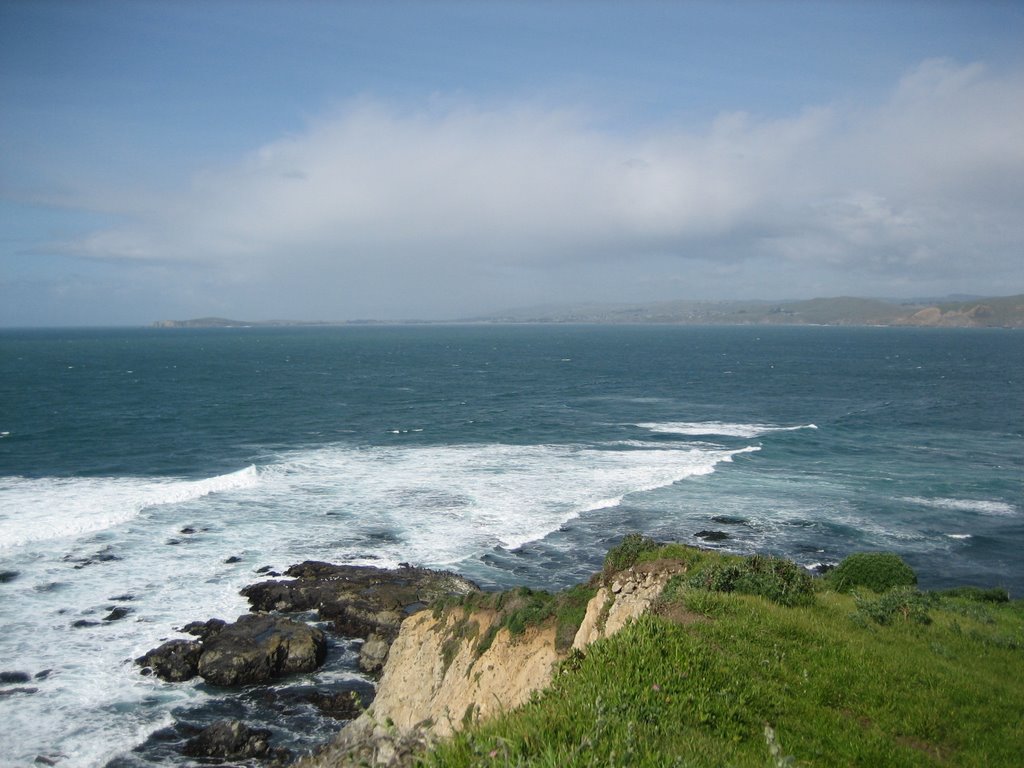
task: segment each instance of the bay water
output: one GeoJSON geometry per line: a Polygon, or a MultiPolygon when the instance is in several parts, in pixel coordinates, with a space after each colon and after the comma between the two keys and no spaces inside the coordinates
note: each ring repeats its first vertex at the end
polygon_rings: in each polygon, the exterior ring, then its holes
{"type": "Polygon", "coordinates": [[[738,552],[782,554],[811,569],[863,550],[895,550],[917,570],[924,589],[966,584],[1006,587],[1015,598],[1024,595],[1024,336],[1018,331],[909,328],[427,325],[212,329],[53,329],[0,331],[0,672],[25,673],[0,686],[0,765],[30,765],[39,757],[62,766],[188,765],[172,745],[182,731],[228,715],[271,726],[277,743],[302,751],[339,727],[312,707],[283,697],[283,685],[368,690],[371,685],[355,671],[356,641],[335,640],[322,672],[228,697],[200,682],[170,684],[142,675],[131,661],[193,620],[236,617],[247,610],[238,589],[304,559],[396,566],[403,562],[455,570],[492,589],[520,584],[555,590],[590,577],[609,547],[630,531],[738,552]]]}

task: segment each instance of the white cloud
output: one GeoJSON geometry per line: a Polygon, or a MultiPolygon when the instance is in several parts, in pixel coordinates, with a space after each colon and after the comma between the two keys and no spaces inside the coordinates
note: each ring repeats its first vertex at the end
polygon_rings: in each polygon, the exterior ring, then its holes
{"type": "MultiPolygon", "coordinates": [[[[194,262],[217,268],[235,288],[271,280],[318,296],[352,296],[391,313],[395,297],[433,291],[438,308],[490,290],[490,301],[529,301],[563,293],[574,269],[629,279],[603,263],[628,264],[638,286],[667,285],[697,260],[771,265],[777,284],[797,292],[821,287],[826,275],[863,291],[881,293],[886,280],[927,282],[933,276],[967,274],[961,259],[974,258],[970,271],[987,269],[1022,280],[1020,261],[1024,225],[1024,79],[995,76],[979,66],[927,60],[895,85],[888,99],[877,105],[836,104],[813,107],[787,119],[768,119],[739,113],[722,115],[703,131],[664,129],[627,135],[597,128],[583,111],[556,111],[518,104],[484,110],[468,105],[408,112],[365,101],[312,123],[305,132],[266,144],[234,165],[201,172],[187,192],[164,200],[123,228],[89,234],[66,247],[87,257],[194,262]]],[[[773,284],[748,274],[747,295],[773,284]]]]}

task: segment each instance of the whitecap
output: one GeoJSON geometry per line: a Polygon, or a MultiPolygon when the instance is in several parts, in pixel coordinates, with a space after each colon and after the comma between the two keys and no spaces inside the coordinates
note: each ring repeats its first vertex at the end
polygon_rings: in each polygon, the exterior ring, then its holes
{"type": "Polygon", "coordinates": [[[1009,503],[997,500],[950,498],[944,497],[928,498],[916,496],[912,497],[901,497],[900,501],[926,507],[954,511],[972,512],[985,515],[1007,516],[1016,514],[1018,510],[1015,506],[1009,503]]]}
{"type": "Polygon", "coordinates": [[[819,429],[815,424],[810,424],[794,426],[785,426],[757,423],[734,423],[710,421],[708,422],[673,422],[639,423],[637,427],[661,434],[677,434],[691,436],[704,436],[713,435],[746,438],[754,438],[775,432],[794,431],[808,429],[819,429]]]}
{"type": "Polygon", "coordinates": [[[0,479],[0,507],[10,511],[0,534],[0,549],[36,542],[101,531],[131,521],[147,508],[184,503],[210,495],[254,486],[260,481],[255,465],[237,471],[200,480],[156,478],[110,477],[84,478],[27,478],[17,477],[0,479]]]}
{"type": "Polygon", "coordinates": [[[391,532],[392,538],[375,545],[375,555],[390,560],[449,566],[497,546],[512,550],[544,537],[575,517],[622,504],[630,494],[650,491],[714,471],[718,464],[731,461],[735,455],[757,451],[755,446],[736,450],[670,447],[613,449],[605,446],[484,444],[431,446],[358,448],[340,445],[283,454],[278,461],[262,469],[257,501],[269,507],[300,505],[305,512],[303,535],[333,537],[337,548],[323,557],[350,557],[359,555],[359,544],[381,529],[391,532]],[[317,520],[325,521],[323,533],[313,530],[317,520]],[[342,531],[338,530],[337,521],[346,521],[342,531]]]}

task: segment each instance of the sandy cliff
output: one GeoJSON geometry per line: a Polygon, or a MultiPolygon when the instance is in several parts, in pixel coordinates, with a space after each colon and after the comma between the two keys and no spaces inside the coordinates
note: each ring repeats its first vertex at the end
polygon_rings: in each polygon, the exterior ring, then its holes
{"type": "MultiPolygon", "coordinates": [[[[323,768],[366,763],[385,765],[433,738],[447,735],[472,721],[484,719],[526,703],[534,692],[548,686],[562,656],[556,649],[554,626],[533,627],[515,637],[505,628],[498,631],[489,647],[480,653],[479,640],[499,617],[491,611],[479,611],[469,614],[462,609],[453,609],[436,618],[427,610],[405,620],[388,656],[373,704],[365,714],[347,726],[319,756],[300,762],[302,768],[323,768]]],[[[648,610],[670,577],[683,568],[677,563],[647,563],[619,573],[589,601],[585,617],[576,634],[573,648],[578,650],[623,628],[629,621],[648,610]]]]}

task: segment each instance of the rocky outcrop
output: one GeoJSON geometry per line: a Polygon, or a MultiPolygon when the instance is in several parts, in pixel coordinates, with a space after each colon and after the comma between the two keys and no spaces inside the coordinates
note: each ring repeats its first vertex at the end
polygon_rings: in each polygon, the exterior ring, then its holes
{"type": "Polygon", "coordinates": [[[322,620],[332,622],[334,631],[341,635],[365,639],[359,665],[364,671],[373,672],[381,669],[392,641],[397,637],[401,623],[408,616],[428,606],[441,597],[466,594],[479,589],[473,582],[452,573],[407,566],[395,570],[364,566],[339,565],[307,560],[286,570],[285,575],[293,578],[287,581],[272,580],[251,585],[241,590],[253,609],[259,611],[304,612],[314,610],[322,620]]]}
{"type": "Polygon", "coordinates": [[[638,565],[614,575],[606,586],[601,587],[588,604],[587,612],[573,642],[573,648],[581,650],[591,643],[618,632],[631,620],[638,617],[649,610],[669,579],[676,574],[684,571],[684,566],[676,562],[659,561],[638,565]]]}
{"type": "Polygon", "coordinates": [[[284,765],[290,756],[289,751],[270,747],[271,731],[264,729],[254,729],[237,720],[225,720],[214,723],[189,740],[182,749],[183,754],[189,757],[240,760],[255,758],[272,761],[272,764],[284,765]]]}
{"type": "Polygon", "coordinates": [[[199,658],[202,652],[201,642],[175,639],[166,642],[136,659],[136,663],[143,668],[143,674],[154,674],[161,679],[172,682],[179,682],[189,680],[197,674],[199,658]]]}
{"type": "Polygon", "coordinates": [[[265,682],[288,674],[313,671],[322,664],[326,655],[326,637],[320,629],[282,617],[266,615],[248,615],[240,617],[234,624],[228,625],[204,642],[196,671],[207,683],[228,686],[265,682]]]}
{"type": "Polygon", "coordinates": [[[326,654],[326,639],[323,632],[314,627],[279,616],[249,614],[241,617],[233,625],[213,620],[202,625],[202,641],[171,640],[136,660],[142,666],[163,679],[176,682],[190,679],[198,674],[207,682],[215,685],[230,686],[264,682],[292,673],[313,671],[322,664],[326,654]]]}
{"type": "MultiPolygon", "coordinates": [[[[345,728],[318,756],[298,762],[304,768],[317,768],[353,764],[387,765],[399,764],[403,751],[419,747],[477,720],[482,720],[526,703],[533,693],[547,686],[564,655],[556,651],[555,628],[549,624],[531,628],[515,637],[505,628],[498,631],[489,647],[480,653],[478,641],[498,618],[487,609],[469,613],[454,608],[437,618],[425,611],[405,620],[388,656],[373,704],[366,713],[345,728]]],[[[582,652],[589,644],[620,631],[631,620],[651,609],[669,579],[686,568],[678,562],[659,561],[636,566],[611,576],[588,603],[586,615],[575,636],[573,648],[582,652]]]]}

